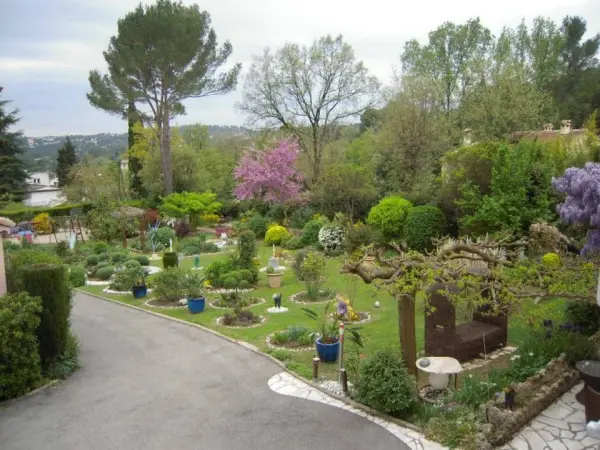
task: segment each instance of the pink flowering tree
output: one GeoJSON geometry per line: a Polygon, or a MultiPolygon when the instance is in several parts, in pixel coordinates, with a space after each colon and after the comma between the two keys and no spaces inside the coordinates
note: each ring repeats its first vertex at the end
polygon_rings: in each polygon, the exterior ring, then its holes
{"type": "Polygon", "coordinates": [[[235,197],[240,200],[257,199],[272,204],[279,204],[286,205],[303,202],[303,177],[296,167],[296,163],[300,152],[300,148],[296,140],[290,139],[285,139],[278,142],[274,148],[263,150],[250,149],[244,154],[234,172],[237,185],[234,191],[235,197]]]}
{"type": "Polygon", "coordinates": [[[587,241],[582,250],[582,255],[588,255],[594,253],[600,253],[600,164],[589,162],[582,168],[568,168],[563,176],[553,180],[554,188],[566,195],[565,202],[557,206],[557,212],[565,222],[582,226],[587,230],[587,241]]]}

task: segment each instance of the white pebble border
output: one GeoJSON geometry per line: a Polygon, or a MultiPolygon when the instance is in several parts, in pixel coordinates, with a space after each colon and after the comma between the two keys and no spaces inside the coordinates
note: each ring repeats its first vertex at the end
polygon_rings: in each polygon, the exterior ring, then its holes
{"type": "Polygon", "coordinates": [[[109,280],[102,280],[104,281],[96,280],[90,280],[86,278],[86,285],[91,286],[107,286],[112,282],[109,280]]]}
{"type": "Polygon", "coordinates": [[[162,271],[163,269],[159,267],[155,266],[142,266],[142,267],[146,272],[149,275],[155,274],[162,271]]]}
{"type": "MultiPolygon", "coordinates": [[[[286,270],[286,266],[278,266],[277,270],[281,271],[285,271],[286,270]]],[[[266,272],[268,268],[269,267],[264,267],[260,269],[260,272],[266,272]]],[[[280,272],[275,272],[278,273],[280,272]]]]}
{"type": "MultiPolygon", "coordinates": [[[[268,348],[274,349],[278,349],[293,352],[313,351],[315,350],[315,346],[310,345],[312,346],[293,348],[287,348],[283,346],[279,346],[272,343],[271,342],[272,337],[275,333],[270,333],[266,338],[266,344],[268,348]]],[[[280,330],[283,331],[285,330],[280,330]]]]}
{"type": "MultiPolygon", "coordinates": [[[[104,293],[116,295],[123,295],[132,294],[132,291],[121,291],[113,290],[109,288],[106,288],[102,290],[104,293]]],[[[152,289],[148,288],[147,291],[148,293],[152,292],[152,289]]]]}
{"type": "Polygon", "coordinates": [[[245,293],[253,291],[255,289],[226,289],[222,288],[224,289],[207,289],[207,292],[210,293],[222,294],[223,293],[231,293],[236,292],[245,293]]]}
{"type": "Polygon", "coordinates": [[[285,372],[272,376],[268,381],[268,385],[270,389],[279,394],[292,396],[322,403],[345,410],[365,418],[370,421],[382,427],[391,433],[413,450],[444,450],[447,448],[435,442],[427,440],[422,434],[368,413],[332,397],[285,372]]]}
{"type": "MultiPolygon", "coordinates": [[[[211,302],[209,302],[209,306],[216,309],[222,309],[224,310],[233,309],[229,307],[224,307],[216,306],[215,303],[219,300],[215,300],[211,302]]],[[[266,302],[265,298],[261,297],[255,297],[253,298],[258,299],[260,300],[256,303],[250,305],[247,307],[252,307],[257,306],[266,302]]]]}
{"type": "Polygon", "coordinates": [[[266,318],[262,316],[259,316],[260,320],[260,322],[252,325],[250,326],[231,326],[223,325],[222,323],[223,317],[221,317],[217,318],[216,323],[221,326],[228,328],[239,329],[244,329],[255,328],[261,326],[265,322],[266,318]]]}
{"type": "MultiPolygon", "coordinates": [[[[360,315],[365,315],[367,316],[358,321],[348,321],[344,320],[343,323],[346,325],[362,324],[370,321],[371,317],[370,313],[362,311],[358,311],[359,316],[360,315]]],[[[335,318],[336,313],[331,313],[329,318],[335,318]]]]}
{"type": "Polygon", "coordinates": [[[307,305],[320,304],[324,304],[326,303],[334,300],[334,298],[332,298],[325,300],[316,301],[312,302],[312,301],[305,302],[296,300],[296,297],[302,294],[306,294],[306,291],[303,291],[296,293],[289,297],[289,301],[299,304],[307,305]]]}
{"type": "Polygon", "coordinates": [[[183,308],[187,306],[187,299],[182,299],[178,302],[181,304],[174,306],[167,306],[153,305],[148,303],[154,299],[149,299],[144,302],[144,305],[150,307],[150,308],[167,309],[174,309],[183,308]]]}

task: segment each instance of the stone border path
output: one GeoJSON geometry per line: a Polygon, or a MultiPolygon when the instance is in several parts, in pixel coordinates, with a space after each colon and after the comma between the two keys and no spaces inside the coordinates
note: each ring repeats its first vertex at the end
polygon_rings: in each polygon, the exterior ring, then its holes
{"type": "Polygon", "coordinates": [[[282,372],[272,377],[268,380],[268,385],[270,389],[279,394],[297,397],[322,403],[349,411],[367,419],[374,423],[379,425],[394,435],[413,450],[443,450],[447,448],[435,442],[428,441],[422,434],[387,421],[379,417],[371,415],[348,404],[329,396],[321,391],[298,379],[286,372],[282,372]]]}
{"type": "Polygon", "coordinates": [[[578,403],[574,396],[583,387],[583,383],[579,383],[566,393],[552,405],[547,408],[531,422],[528,426],[524,427],[510,443],[502,447],[501,450],[600,450],[600,440],[588,436],[586,429],[584,406],[578,403]]]}

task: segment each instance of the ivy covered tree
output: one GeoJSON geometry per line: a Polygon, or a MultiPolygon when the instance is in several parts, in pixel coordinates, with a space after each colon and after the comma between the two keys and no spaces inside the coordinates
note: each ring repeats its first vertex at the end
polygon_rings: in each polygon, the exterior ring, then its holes
{"type": "Polygon", "coordinates": [[[235,88],[241,65],[237,64],[226,72],[217,73],[218,69],[226,62],[232,51],[232,45],[227,41],[220,48],[217,43],[216,33],[211,27],[211,20],[208,12],[200,10],[197,5],[185,6],[180,1],[158,0],[155,4],[148,6],[139,5],[135,10],[118,21],[118,34],[111,38],[108,50],[103,53],[109,69],[109,75],[102,75],[96,70],[91,72],[89,78],[91,90],[87,97],[92,104],[110,113],[123,113],[132,103],[145,105],[149,111],[138,110],[137,114],[145,122],[153,122],[157,130],[164,181],[164,194],[173,193],[173,174],[170,137],[170,119],[185,113],[184,100],[229,92],[235,88]]]}
{"type": "Polygon", "coordinates": [[[58,150],[56,174],[59,180],[59,187],[63,187],[69,184],[71,168],[77,163],[77,157],[74,145],[73,145],[68,136],[62,147],[58,150]]]}
{"type": "MultiPolygon", "coordinates": [[[[7,201],[20,201],[23,199],[26,182],[28,175],[23,161],[21,157],[23,150],[21,142],[22,136],[22,132],[9,130],[20,120],[17,116],[18,110],[7,112],[5,106],[10,101],[4,100],[0,100],[0,202],[7,201]]],[[[4,89],[0,86],[0,95],[4,89]]]]}
{"type": "Polygon", "coordinates": [[[582,250],[582,255],[590,255],[594,253],[600,253],[600,163],[593,163],[589,162],[582,168],[569,168],[562,177],[553,179],[553,185],[560,192],[567,195],[565,201],[557,207],[557,211],[562,219],[567,223],[579,225],[587,229],[587,241],[582,250]]]}
{"type": "Polygon", "coordinates": [[[302,200],[303,177],[296,167],[297,160],[300,152],[300,148],[297,141],[292,139],[285,139],[278,142],[276,146],[270,149],[264,150],[251,149],[245,153],[234,171],[234,176],[238,184],[234,190],[234,194],[238,200],[256,199],[273,204],[288,204],[293,201],[302,200]]]}

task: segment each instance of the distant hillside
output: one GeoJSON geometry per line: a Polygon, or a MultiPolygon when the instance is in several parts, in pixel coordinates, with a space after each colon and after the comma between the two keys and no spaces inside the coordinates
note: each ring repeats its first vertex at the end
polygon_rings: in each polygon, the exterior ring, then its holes
{"type": "MultiPolygon", "coordinates": [[[[127,148],[127,134],[102,133],[94,135],[68,135],[75,146],[79,156],[89,154],[95,156],[103,156],[111,159],[125,152],[127,148]]],[[[54,170],[55,166],[58,149],[62,146],[66,136],[48,136],[34,138],[26,137],[24,144],[26,149],[25,158],[30,170],[54,170]]],[[[235,126],[230,126],[208,125],[209,135],[213,138],[225,137],[244,134],[251,131],[243,127],[235,126]]],[[[186,128],[186,125],[180,128],[186,128]]]]}

